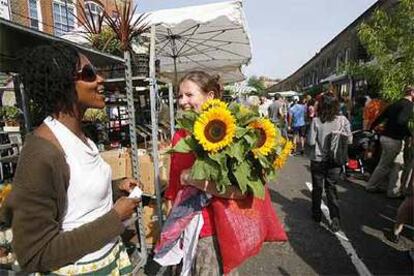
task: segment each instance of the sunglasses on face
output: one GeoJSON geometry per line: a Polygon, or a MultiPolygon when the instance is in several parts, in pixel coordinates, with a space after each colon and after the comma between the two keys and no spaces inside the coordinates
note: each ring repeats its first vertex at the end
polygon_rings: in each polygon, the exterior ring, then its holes
{"type": "Polygon", "coordinates": [[[76,80],[81,80],[87,82],[94,82],[97,78],[97,72],[95,68],[90,64],[85,64],[77,73],[76,80]]]}

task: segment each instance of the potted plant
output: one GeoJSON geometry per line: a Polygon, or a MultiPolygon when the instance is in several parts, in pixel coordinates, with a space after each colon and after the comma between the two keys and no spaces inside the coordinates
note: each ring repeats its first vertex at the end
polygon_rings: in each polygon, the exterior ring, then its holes
{"type": "Polygon", "coordinates": [[[19,118],[21,113],[20,109],[14,106],[2,106],[0,110],[0,114],[3,122],[5,123],[4,130],[5,131],[20,131],[20,127],[19,118]]]}
{"type": "Polygon", "coordinates": [[[90,108],[86,110],[86,111],[83,117],[83,128],[86,134],[97,144],[99,149],[103,148],[103,146],[108,139],[105,129],[105,124],[109,121],[108,116],[105,109],[98,109],[90,108]]]}

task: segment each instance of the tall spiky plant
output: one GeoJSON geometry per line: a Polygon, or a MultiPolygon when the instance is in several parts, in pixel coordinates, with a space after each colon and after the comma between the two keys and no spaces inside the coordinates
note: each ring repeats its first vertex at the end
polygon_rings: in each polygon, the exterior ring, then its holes
{"type": "Polygon", "coordinates": [[[147,31],[149,27],[145,20],[148,15],[144,13],[138,16],[134,20],[134,16],[137,10],[137,5],[131,4],[132,0],[123,1],[120,8],[118,5],[118,1],[114,0],[117,15],[115,18],[111,17],[106,11],[104,14],[105,19],[110,28],[112,29],[120,41],[121,43],[121,48],[124,52],[130,50],[131,46],[132,40],[141,34],[147,31]]]}

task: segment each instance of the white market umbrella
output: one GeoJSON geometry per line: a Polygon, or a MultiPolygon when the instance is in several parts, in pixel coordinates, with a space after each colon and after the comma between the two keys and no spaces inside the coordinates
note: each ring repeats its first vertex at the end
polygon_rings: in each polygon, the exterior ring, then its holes
{"type": "Polygon", "coordinates": [[[150,12],[148,19],[149,23],[156,26],[156,55],[161,64],[161,75],[175,82],[178,78],[187,72],[194,70],[203,70],[212,73],[221,75],[222,81],[226,83],[239,81],[245,79],[240,67],[248,64],[251,59],[251,46],[241,0],[226,2],[150,12]]]}

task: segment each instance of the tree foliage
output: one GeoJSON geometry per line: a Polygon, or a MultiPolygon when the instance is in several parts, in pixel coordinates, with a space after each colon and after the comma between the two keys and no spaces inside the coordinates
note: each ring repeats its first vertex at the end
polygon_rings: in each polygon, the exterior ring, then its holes
{"type": "Polygon", "coordinates": [[[256,76],[251,76],[248,80],[248,86],[253,87],[260,93],[261,91],[265,90],[265,85],[263,81],[256,76]]]}
{"type": "Polygon", "coordinates": [[[402,97],[403,95],[404,86],[414,83],[414,0],[400,0],[398,5],[389,12],[380,9],[375,11],[371,19],[360,26],[358,33],[360,39],[362,43],[373,58],[373,62],[367,64],[360,68],[361,69],[378,80],[381,96],[387,100],[394,101],[402,97]]]}

